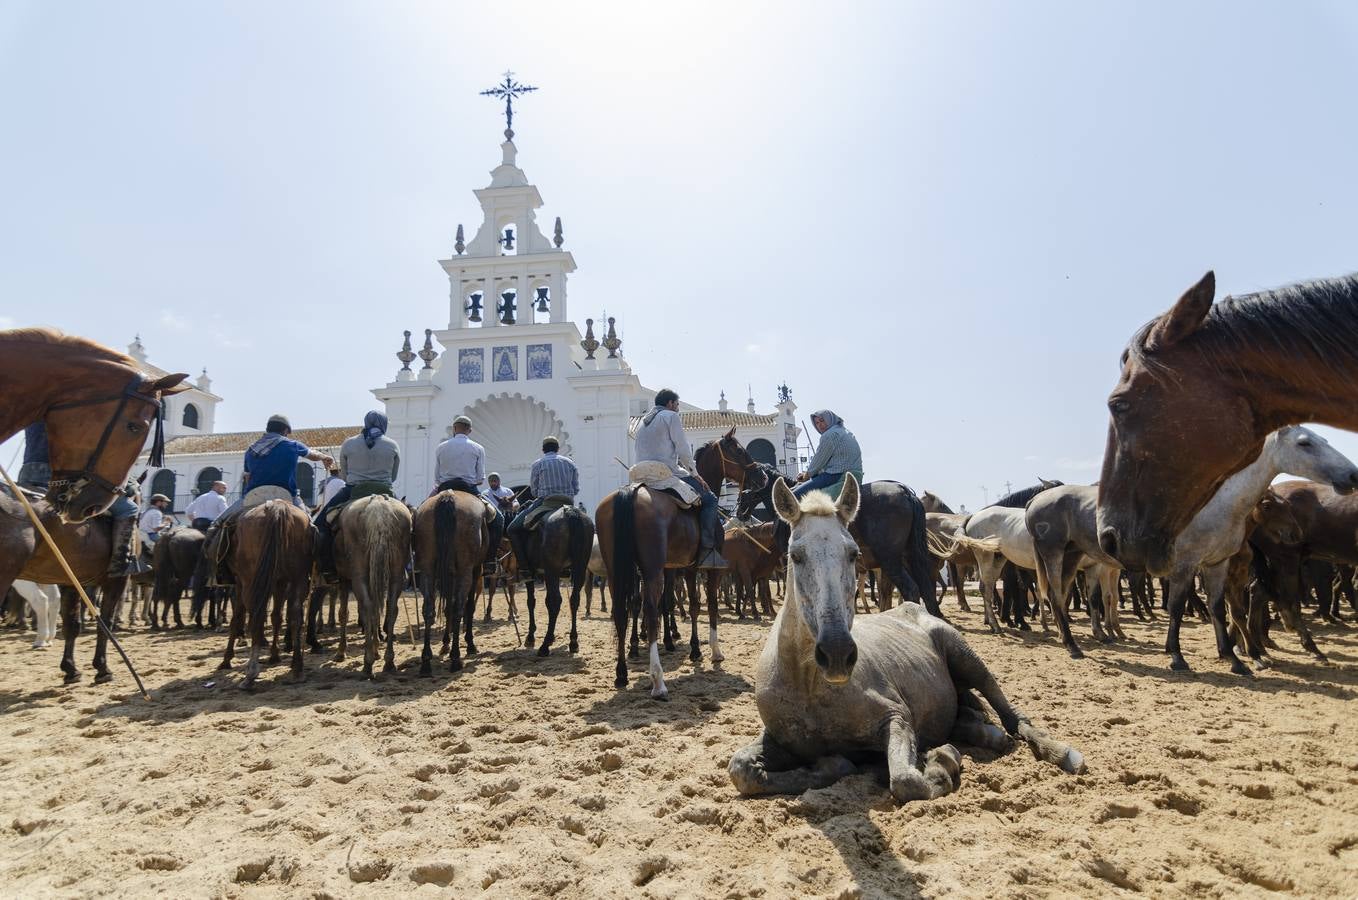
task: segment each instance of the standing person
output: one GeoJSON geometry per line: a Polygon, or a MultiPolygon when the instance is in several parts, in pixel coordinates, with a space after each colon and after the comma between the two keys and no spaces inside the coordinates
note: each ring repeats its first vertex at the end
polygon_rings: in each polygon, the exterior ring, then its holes
{"type": "Polygon", "coordinates": [[[718,519],[718,500],[697,472],[678,410],[679,394],[665,387],[656,394],[654,407],[644,416],[637,431],[635,451],[637,462],[656,461],[665,463],[674,474],[699,493],[701,500],[699,516],[700,526],[700,544],[698,569],[726,569],[727,563],[718,550],[722,534],[718,519]]]}
{"type": "Polygon", "coordinates": [[[861,450],[855,436],[845,428],[842,418],[826,408],[813,413],[811,417],[811,424],[821,436],[820,443],[808,464],[808,469],[797,476],[799,484],[793,492],[799,499],[812,490],[822,490],[837,498],[845,474],[852,473],[861,485],[863,478],[861,450]]]}
{"type": "MultiPolygon", "coordinates": [[[[438,446],[436,453],[435,486],[430,495],[446,490],[464,491],[483,499],[480,486],[485,480],[485,450],[480,444],[470,439],[473,424],[467,415],[458,415],[453,422],[453,435],[438,446]]],[[[505,519],[497,504],[490,505],[495,517],[490,524],[486,557],[487,573],[494,572],[496,556],[504,530],[505,519]]]]}
{"type": "Polygon", "coordinates": [[[570,458],[559,454],[559,440],[554,435],[543,439],[541,447],[543,454],[532,466],[530,474],[530,488],[534,496],[532,502],[525,506],[508,526],[508,535],[518,563],[520,573],[526,583],[530,583],[535,579],[526,552],[527,531],[524,526],[530,514],[550,498],[556,498],[558,502],[573,503],[580,490],[578,468],[570,458]]]}
{"type": "Polygon", "coordinates": [[[170,498],[163,494],[157,493],[151,497],[149,507],[140,514],[139,527],[143,536],[143,541],[148,549],[152,546],[164,530],[168,528],[170,524],[163,512],[171,506],[170,498]]]}
{"type": "Polygon", "coordinates": [[[360,497],[377,493],[392,494],[394,481],[399,471],[399,447],[394,440],[386,435],[388,420],[384,413],[374,410],[365,415],[362,432],[345,440],[341,447],[338,470],[343,478],[342,486],[336,490],[315,517],[315,524],[320,535],[319,555],[321,572],[329,580],[336,578],[333,535],[327,513],[333,508],[347,502],[356,495],[360,497]]]}
{"type": "Polygon", "coordinates": [[[227,486],[224,481],[214,481],[209,489],[198,496],[185,508],[185,514],[189,517],[192,528],[206,532],[213,522],[225,512],[228,506],[225,496],[227,486]]]}

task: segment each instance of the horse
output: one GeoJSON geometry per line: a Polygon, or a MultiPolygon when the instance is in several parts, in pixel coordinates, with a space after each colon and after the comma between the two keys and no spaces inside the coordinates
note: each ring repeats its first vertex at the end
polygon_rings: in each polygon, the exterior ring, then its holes
{"type": "Polygon", "coordinates": [[[817,491],[798,501],[784,484],[774,488],[777,513],[794,531],[789,543],[788,593],[759,658],[755,676],[755,700],[763,726],[761,737],[732,756],[727,772],[740,795],[798,793],[827,786],[856,770],[855,763],[885,756],[891,793],[898,802],[941,797],[960,787],[961,755],[951,741],[998,751],[1009,749],[1011,735],[1026,740],[1035,755],[1074,775],[1086,771],[1082,754],[1047,734],[1011,705],[991,672],[954,627],[911,604],[855,620],[853,601],[857,547],[847,528],[857,510],[860,490],[850,474],[837,502],[817,491]],[[1004,730],[985,719],[977,691],[998,715],[1004,730]]]}
{"type": "Polygon", "coordinates": [[[1316,422],[1358,431],[1358,275],[1303,283],[1214,302],[1215,274],[1210,271],[1165,313],[1138,329],[1122,354],[1120,377],[1108,400],[1110,416],[1099,494],[1098,527],[1102,549],[1125,564],[1162,576],[1173,567],[1173,541],[1228,477],[1256,459],[1268,434],[1286,425],[1316,422]]]}
{"type": "MultiPolygon", "coordinates": [[[[697,631],[698,605],[697,576],[694,568],[699,545],[699,525],[696,511],[683,511],[672,497],[639,485],[629,485],[607,495],[598,505],[595,521],[614,602],[612,610],[617,642],[614,686],[620,690],[627,685],[626,638],[629,607],[643,612],[650,654],[651,698],[668,700],[658,648],[661,637],[661,601],[666,569],[683,569],[688,588],[691,622],[690,661],[702,660],[697,631]],[[636,591],[638,573],[641,580],[641,592],[636,591]]],[[[735,437],[733,428],[720,438],[697,449],[694,464],[705,481],[718,491],[725,477],[744,488],[746,477],[764,479],[764,474],[735,437]]],[[[717,641],[717,585],[722,572],[713,569],[705,574],[712,661],[719,664],[724,658],[717,641]]]]}
{"type": "MultiPolygon", "coordinates": [[[[529,574],[540,571],[544,580],[548,618],[547,629],[537,653],[539,657],[547,657],[554,642],[556,625],[562,602],[560,581],[563,576],[569,576],[571,583],[570,603],[571,623],[568,649],[571,654],[579,650],[577,620],[581,590],[588,575],[587,570],[595,534],[594,525],[586,513],[572,505],[566,504],[544,516],[524,541],[529,574]]],[[[526,584],[529,621],[524,645],[531,650],[536,642],[535,584],[530,580],[526,584]]]]}
{"type": "Polygon", "coordinates": [[[585,585],[586,609],[586,618],[592,617],[592,603],[596,578],[598,581],[600,612],[607,613],[606,586],[607,569],[603,561],[603,557],[597,533],[596,532],[592,545],[590,559],[587,567],[588,575],[585,585]]]}
{"type": "Polygon", "coordinates": [[[477,655],[472,631],[475,611],[471,596],[486,556],[493,513],[479,497],[462,491],[444,490],[423,501],[414,514],[414,549],[417,584],[423,598],[424,641],[420,671],[421,676],[432,676],[432,654],[430,640],[436,618],[435,597],[443,601],[446,627],[450,637],[449,672],[459,672],[463,667],[458,629],[465,628],[466,656],[477,655]]]}
{"type": "MultiPolygon", "coordinates": [[[[335,542],[336,567],[341,593],[352,590],[358,601],[364,632],[364,678],[372,678],[380,627],[386,635],[383,673],[396,672],[394,659],[395,625],[399,609],[398,601],[405,582],[405,570],[411,556],[412,514],[406,505],[390,495],[376,494],[350,501],[340,513],[335,542]]],[[[341,607],[341,625],[336,659],[343,659],[346,651],[347,607],[341,607]]]]}
{"type": "MultiPolygon", "coordinates": [[[[934,577],[938,581],[938,569],[946,566],[949,580],[955,592],[955,596],[960,609],[970,612],[970,608],[965,596],[963,585],[963,575],[966,568],[975,566],[974,558],[968,553],[960,553],[957,559],[948,559],[935,568],[934,577]]],[[[918,496],[927,514],[932,514],[959,515],[938,496],[927,490],[918,496]]],[[[961,514],[961,524],[965,525],[966,514],[961,514]]]]}
{"type": "MultiPolygon", "coordinates": [[[[169,613],[172,605],[176,628],[183,627],[180,611],[181,596],[185,588],[190,586],[201,560],[205,534],[191,527],[176,527],[160,536],[152,553],[154,580],[151,603],[150,625],[152,630],[167,628],[169,613]]],[[[196,603],[191,609],[191,617],[197,620],[198,627],[202,627],[201,619],[202,609],[196,603]]],[[[209,626],[216,627],[215,611],[209,609],[209,626]]]]}
{"type": "MultiPolygon", "coordinates": [[[[41,539],[19,501],[5,489],[0,489],[0,596],[4,596],[15,579],[23,579],[40,584],[61,585],[61,612],[64,647],[60,667],[64,674],[64,683],[71,684],[81,679],[74,661],[74,644],[82,628],[78,595],[48,544],[41,539]]],[[[100,617],[109,626],[127,587],[127,576],[108,577],[107,572],[111,551],[112,521],[107,517],[97,517],[74,523],[64,521],[57,509],[44,500],[35,500],[31,505],[83,587],[92,595],[96,587],[101,588],[100,617]]],[[[95,683],[106,683],[113,675],[107,665],[107,633],[99,628],[92,663],[96,672],[95,683]]]]}
{"type": "Polygon", "coordinates": [[[40,327],[0,331],[0,383],[6,387],[0,399],[0,443],[38,420],[46,424],[51,478],[46,500],[62,519],[75,525],[107,509],[123,487],[129,471],[146,445],[153,420],[157,428],[150,458],[157,464],[163,445],[158,418],[162,397],[189,389],[186,372],[151,379],[141,373],[136,360],[86,339],[40,327]]]}
{"type": "Polygon", "coordinates": [[[724,555],[728,561],[736,592],[735,614],[742,620],[746,617],[745,608],[756,621],[759,615],[756,597],[762,602],[765,614],[773,616],[772,603],[768,588],[768,580],[783,558],[774,548],[774,523],[765,523],[749,528],[736,528],[727,532],[724,555]]]}
{"type": "MultiPolygon", "coordinates": [[[[1061,486],[1061,482],[1039,479],[1039,484],[1006,495],[994,504],[974,513],[965,523],[963,532],[968,538],[988,542],[993,538],[998,544],[998,551],[993,551],[980,544],[974,548],[983,603],[984,623],[995,633],[1001,632],[995,617],[996,594],[994,585],[1011,563],[1016,577],[1020,569],[1036,570],[1037,564],[1034,543],[1025,523],[1023,507],[1042,491],[1061,486]]],[[[1005,603],[1013,609],[1018,619],[1020,629],[1028,630],[1015,597],[1012,603],[1007,587],[1005,603]]]]}
{"type": "Polygon", "coordinates": [[[282,609],[286,602],[289,640],[293,655],[290,674],[298,681],[303,677],[303,660],[301,635],[302,601],[308,590],[315,546],[314,529],[306,513],[288,500],[273,499],[243,510],[236,522],[227,561],[236,583],[232,601],[232,616],[227,646],[219,669],[230,670],[237,639],[249,628],[251,645],[242,688],[252,687],[260,672],[259,654],[264,644],[264,629],[270,598],[274,599],[273,632],[269,662],[280,661],[279,643],[282,609]]]}
{"type": "Polygon", "coordinates": [[[33,612],[35,621],[35,636],[32,649],[46,649],[55,637],[57,619],[60,613],[61,593],[58,585],[48,584],[38,584],[29,580],[17,579],[13,582],[13,588],[26,602],[33,612]]]}

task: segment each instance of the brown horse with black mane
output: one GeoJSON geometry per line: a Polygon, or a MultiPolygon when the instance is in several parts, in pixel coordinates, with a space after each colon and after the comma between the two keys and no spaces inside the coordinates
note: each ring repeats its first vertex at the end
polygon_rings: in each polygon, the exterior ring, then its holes
{"type": "Polygon", "coordinates": [[[52,475],[47,500],[66,522],[78,523],[99,513],[111,504],[145,445],[163,396],[188,389],[183,372],[152,379],[140,373],[136,360],[86,339],[43,328],[0,331],[0,442],[39,420],[46,424],[52,475]]]}
{"type": "Polygon", "coordinates": [[[1224,299],[1214,305],[1215,277],[1210,271],[1166,312],[1137,331],[1122,355],[1121,376],[1108,401],[1111,417],[1099,491],[1098,524],[1101,548],[1126,566],[1164,575],[1172,568],[1173,541],[1228,477],[1258,457],[1266,437],[1280,427],[1312,421],[1358,431],[1358,274],[1224,299]]]}
{"type": "Polygon", "coordinates": [[[435,597],[443,601],[449,640],[449,672],[457,672],[463,668],[458,629],[464,629],[467,657],[478,653],[473,638],[474,605],[473,590],[481,574],[489,543],[489,528],[494,515],[480,497],[463,491],[444,490],[425,500],[415,512],[413,523],[414,560],[418,588],[423,598],[424,641],[420,669],[420,675],[431,676],[433,654],[429,640],[437,618],[435,597]]]}
{"type": "MultiPolygon", "coordinates": [[[[698,600],[696,561],[699,545],[698,511],[681,509],[673,498],[638,485],[628,485],[603,498],[594,519],[614,601],[613,616],[617,639],[615,687],[627,686],[626,643],[628,615],[640,605],[650,650],[651,697],[668,700],[659,653],[661,598],[667,569],[682,569],[687,583],[691,625],[690,660],[697,662],[702,658],[697,632],[698,600]],[[641,592],[636,591],[638,572],[641,580],[641,592]]],[[[720,491],[723,478],[743,487],[748,477],[762,487],[763,474],[734,435],[734,427],[719,439],[701,446],[693,456],[698,473],[714,491],[720,491]]],[[[705,575],[712,659],[715,664],[723,659],[717,640],[718,608],[718,584],[722,571],[710,570],[705,575]]]]}

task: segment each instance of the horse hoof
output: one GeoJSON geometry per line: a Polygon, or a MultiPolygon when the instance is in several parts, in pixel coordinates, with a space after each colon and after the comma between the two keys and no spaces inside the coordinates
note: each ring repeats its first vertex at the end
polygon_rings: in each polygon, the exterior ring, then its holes
{"type": "Polygon", "coordinates": [[[569,645],[568,651],[572,654],[576,654],[579,650],[578,643],[573,640],[569,645]]]}
{"type": "Polygon", "coordinates": [[[651,693],[651,698],[658,701],[665,702],[669,702],[669,694],[667,689],[658,692],[654,690],[651,693]]]}
{"type": "Polygon", "coordinates": [[[702,653],[697,649],[695,648],[690,651],[689,660],[693,663],[698,663],[702,661],[703,657],[702,653]]]}
{"type": "Polygon", "coordinates": [[[1191,672],[1191,668],[1184,658],[1180,655],[1171,655],[1170,668],[1172,671],[1191,672]]]}
{"type": "Polygon", "coordinates": [[[1078,660],[1084,658],[1084,652],[1077,646],[1068,648],[1071,659],[1078,660]]]}
{"type": "Polygon", "coordinates": [[[113,678],[111,671],[103,671],[97,673],[94,679],[94,684],[103,684],[111,682],[113,678]]]}
{"type": "Polygon", "coordinates": [[[432,666],[427,662],[422,662],[419,671],[420,676],[427,677],[432,677],[432,666]]]}
{"type": "Polygon", "coordinates": [[[715,665],[722,663],[724,660],[724,654],[719,652],[714,654],[713,654],[711,662],[715,665]]]}
{"type": "Polygon", "coordinates": [[[463,668],[463,662],[459,659],[452,659],[449,664],[449,672],[461,672],[463,668]]]}
{"type": "Polygon", "coordinates": [[[468,643],[465,648],[463,656],[471,657],[479,655],[479,651],[474,644],[468,643]]]}
{"type": "Polygon", "coordinates": [[[1244,677],[1253,677],[1251,670],[1240,660],[1237,658],[1230,663],[1230,669],[1233,674],[1244,677]]]}
{"type": "Polygon", "coordinates": [[[79,672],[71,672],[65,674],[63,678],[63,684],[73,684],[79,682],[82,677],[79,672]]]}
{"type": "Polygon", "coordinates": [[[550,649],[547,645],[543,645],[537,652],[537,656],[541,658],[546,658],[550,656],[550,649]]]}
{"type": "Polygon", "coordinates": [[[393,675],[398,673],[398,667],[393,663],[385,663],[382,670],[383,674],[393,675]]]}

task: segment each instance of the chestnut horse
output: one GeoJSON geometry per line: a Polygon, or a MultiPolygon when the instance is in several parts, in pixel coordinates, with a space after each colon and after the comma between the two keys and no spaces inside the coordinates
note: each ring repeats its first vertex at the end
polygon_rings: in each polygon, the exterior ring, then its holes
{"type": "Polygon", "coordinates": [[[1166,312],[1137,331],[1122,355],[1120,379],[1109,397],[1110,421],[1099,491],[1098,525],[1101,548],[1127,566],[1164,576],[1172,569],[1175,538],[1229,476],[1257,458],[1267,435],[1284,426],[1312,421],[1358,431],[1358,274],[1224,299],[1214,305],[1215,277],[1210,271],[1166,312]]]}
{"type": "Polygon", "coordinates": [[[489,527],[494,515],[479,497],[461,491],[445,490],[425,500],[414,514],[414,555],[418,588],[423,598],[424,645],[421,658],[420,675],[431,676],[433,655],[429,640],[436,620],[435,596],[443,601],[446,627],[450,635],[449,672],[458,672],[463,667],[457,630],[465,628],[466,654],[471,657],[477,654],[473,636],[474,607],[473,590],[480,577],[489,542],[489,527]]]}
{"type": "MultiPolygon", "coordinates": [[[[78,524],[110,506],[146,444],[164,396],[188,389],[183,372],[152,379],[140,374],[136,360],[86,339],[43,328],[28,328],[0,332],[0,442],[39,420],[46,424],[52,475],[47,500],[64,520],[78,524]]],[[[158,461],[161,442],[158,430],[151,457],[158,461]]]]}
{"type": "MultiPolygon", "coordinates": [[[[699,544],[698,510],[682,510],[672,497],[638,485],[629,485],[604,497],[596,511],[595,524],[614,601],[612,613],[617,637],[615,688],[627,686],[626,643],[628,612],[641,607],[650,651],[651,697],[668,700],[659,653],[661,601],[666,570],[682,569],[687,583],[691,625],[690,661],[702,660],[697,630],[698,602],[696,560],[699,544]],[[638,570],[641,578],[641,592],[636,591],[638,570]]],[[[743,487],[748,476],[760,488],[764,475],[734,435],[734,427],[718,440],[704,445],[695,452],[694,461],[699,473],[714,491],[720,491],[723,477],[743,487]]],[[[718,583],[723,572],[711,569],[705,573],[711,651],[714,664],[724,659],[717,640],[718,608],[718,583]]]]}
{"type": "Polygon", "coordinates": [[[307,513],[287,500],[275,499],[244,510],[236,522],[227,564],[235,578],[237,588],[233,593],[230,631],[221,669],[230,669],[236,642],[249,627],[251,647],[242,688],[252,687],[260,672],[259,653],[264,645],[264,630],[270,597],[274,599],[273,632],[269,661],[274,664],[280,660],[279,639],[283,606],[286,601],[290,645],[293,653],[291,673],[299,681],[304,673],[301,632],[303,598],[308,591],[315,544],[314,530],[307,513]]]}
{"type": "MultiPolygon", "coordinates": [[[[41,584],[61,585],[61,602],[64,649],[60,666],[66,683],[74,683],[81,678],[74,661],[74,644],[81,630],[80,599],[50,548],[37,533],[22,506],[5,488],[0,488],[0,597],[4,596],[15,579],[24,579],[41,584]]],[[[44,500],[32,501],[35,511],[82,585],[91,593],[95,587],[101,587],[100,615],[109,624],[128,584],[125,576],[110,578],[106,577],[111,551],[111,520],[105,516],[74,524],[64,522],[53,507],[44,500]]],[[[113,678],[106,661],[107,635],[101,628],[98,632],[93,664],[96,671],[95,683],[104,683],[113,678]]]]}

